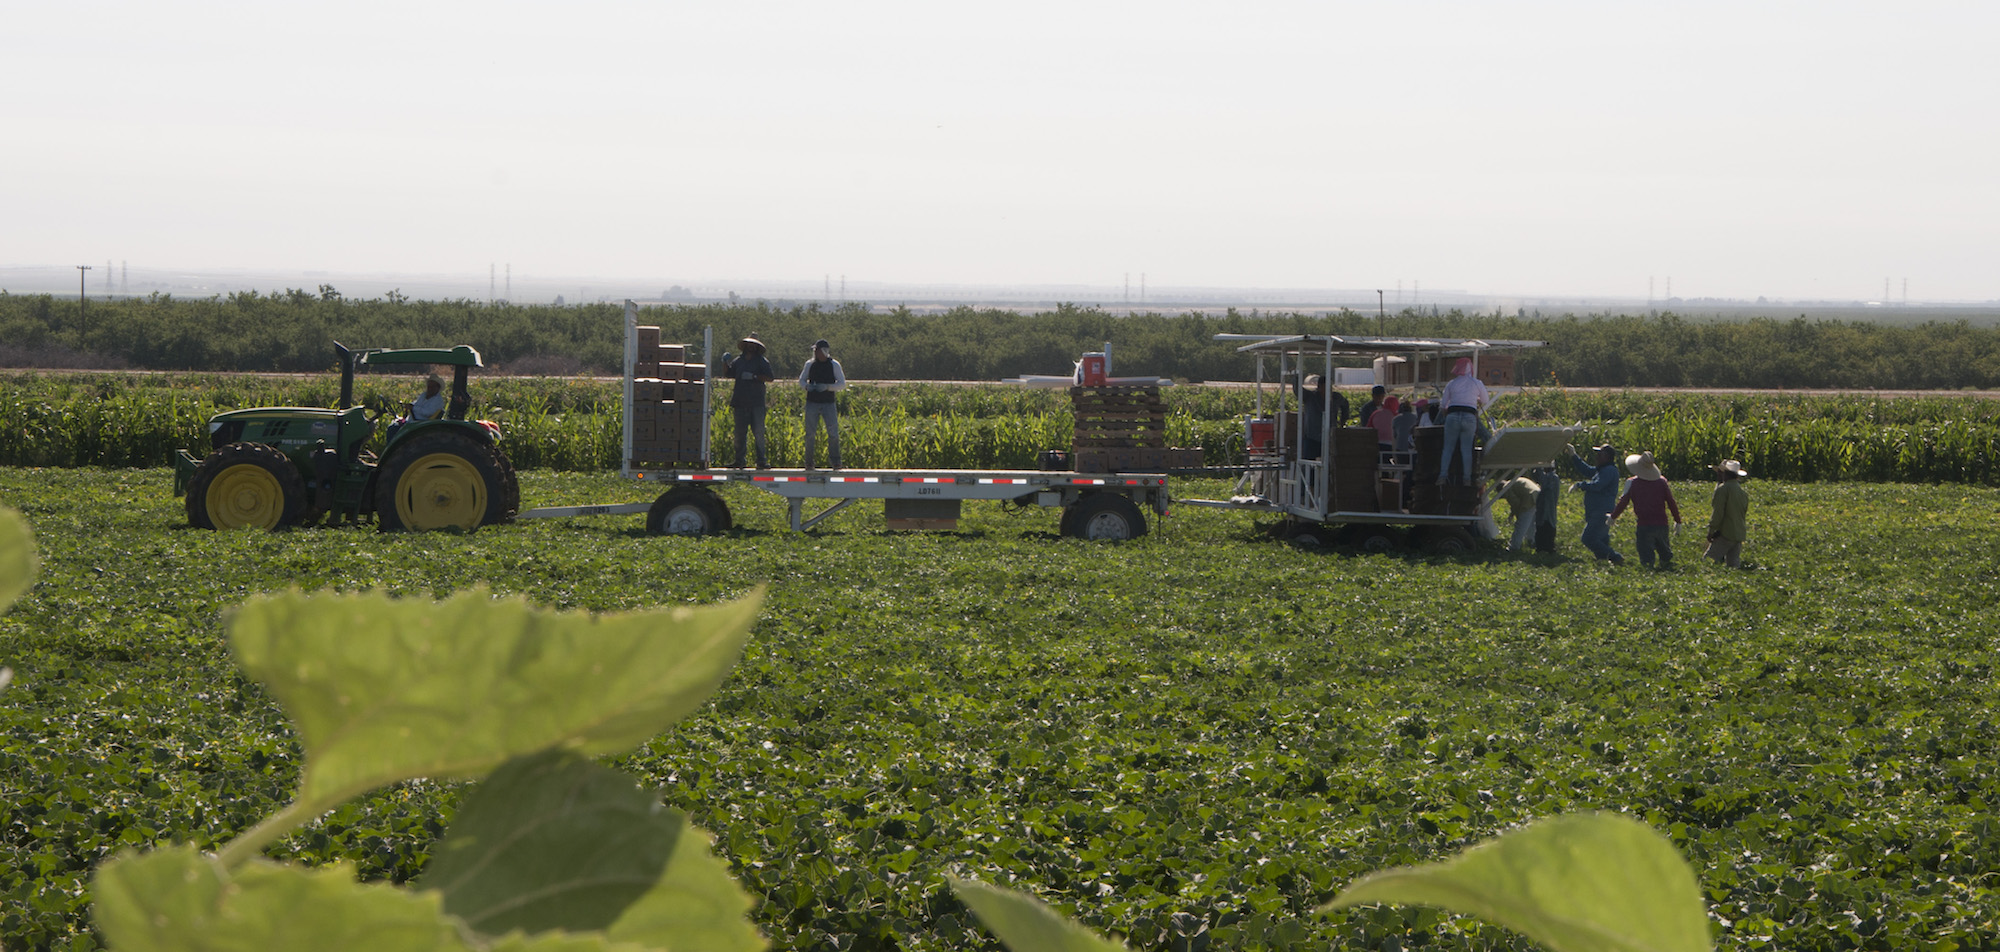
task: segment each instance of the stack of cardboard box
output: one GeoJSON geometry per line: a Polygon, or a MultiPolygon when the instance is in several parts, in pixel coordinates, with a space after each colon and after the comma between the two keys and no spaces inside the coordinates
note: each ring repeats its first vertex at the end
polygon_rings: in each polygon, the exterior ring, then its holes
{"type": "Polygon", "coordinates": [[[1201,448],[1182,449],[1166,447],[1166,408],[1157,386],[1071,387],[1074,427],[1071,460],[1075,471],[1085,473],[1132,472],[1198,468],[1203,464],[1201,448]]]}
{"type": "Polygon", "coordinates": [[[707,406],[704,364],[688,360],[693,349],[685,344],[661,344],[659,327],[643,326],[637,328],[637,351],[632,370],[632,463],[668,465],[704,465],[703,450],[707,406]]]}

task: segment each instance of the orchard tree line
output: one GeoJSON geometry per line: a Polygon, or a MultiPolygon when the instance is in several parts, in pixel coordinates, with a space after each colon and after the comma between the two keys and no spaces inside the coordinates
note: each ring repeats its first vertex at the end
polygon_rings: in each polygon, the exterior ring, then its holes
{"type": "MultiPolygon", "coordinates": [[[[698,343],[704,327],[715,327],[717,351],[732,350],[737,337],[753,333],[765,342],[780,374],[796,373],[814,340],[827,337],[849,376],[858,379],[989,380],[1029,373],[1068,373],[1076,357],[1112,341],[1116,374],[1151,374],[1188,380],[1242,380],[1253,373],[1253,361],[1213,338],[1219,333],[1399,335],[1541,340],[1549,346],[1519,353],[1519,380],[1579,386],[1906,389],[2000,388],[2000,328],[1946,320],[1899,326],[1860,320],[1690,319],[1668,313],[1651,316],[1595,315],[1536,318],[1410,309],[1383,319],[1364,313],[1123,314],[1066,304],[1035,314],[965,307],[930,316],[901,308],[880,314],[861,304],[777,306],[761,303],[647,306],[642,320],[662,326],[664,341],[698,343]]],[[[80,302],[51,295],[0,295],[0,366],[225,371],[328,372],[335,340],[353,347],[475,346],[501,372],[559,375],[616,374],[622,354],[622,304],[525,305],[464,300],[350,299],[323,285],[318,291],[246,292],[191,300],[167,295],[80,302]]]]}

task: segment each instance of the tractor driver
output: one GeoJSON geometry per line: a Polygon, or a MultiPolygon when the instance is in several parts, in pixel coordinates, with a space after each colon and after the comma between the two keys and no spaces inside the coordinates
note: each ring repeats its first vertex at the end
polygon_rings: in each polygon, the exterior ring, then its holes
{"type": "Polygon", "coordinates": [[[385,440],[393,440],[398,430],[409,422],[438,419],[442,417],[446,404],[446,398],[441,377],[434,373],[426,377],[424,394],[412,402],[405,404],[408,408],[406,415],[402,419],[392,422],[385,435],[385,440]]]}

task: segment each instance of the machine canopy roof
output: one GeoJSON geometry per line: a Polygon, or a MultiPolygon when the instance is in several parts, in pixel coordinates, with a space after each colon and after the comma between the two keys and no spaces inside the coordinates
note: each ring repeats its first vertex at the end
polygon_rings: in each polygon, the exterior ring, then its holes
{"type": "Polygon", "coordinates": [[[1337,356],[1373,356],[1420,353],[1445,357],[1474,354],[1481,351],[1525,349],[1545,346],[1545,341],[1525,340],[1309,335],[1276,336],[1239,334],[1218,334],[1215,339],[1224,342],[1242,342],[1238,352],[1257,354],[1331,354],[1337,356]]]}

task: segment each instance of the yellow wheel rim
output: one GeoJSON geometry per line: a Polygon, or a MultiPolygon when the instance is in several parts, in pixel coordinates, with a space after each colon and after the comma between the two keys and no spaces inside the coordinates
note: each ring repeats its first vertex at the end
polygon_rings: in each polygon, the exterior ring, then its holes
{"type": "Polygon", "coordinates": [[[211,525],[218,529],[253,527],[269,530],[277,527],[283,515],[285,503],[283,490],[276,476],[260,465],[249,463],[240,463],[227,467],[210,482],[204,501],[211,525]]]}
{"type": "Polygon", "coordinates": [[[469,530],[477,528],[483,520],[488,503],[485,481],[478,469],[469,461],[459,455],[440,452],[421,457],[406,469],[399,479],[395,493],[396,514],[406,528],[424,530],[454,527],[469,530]]]}

